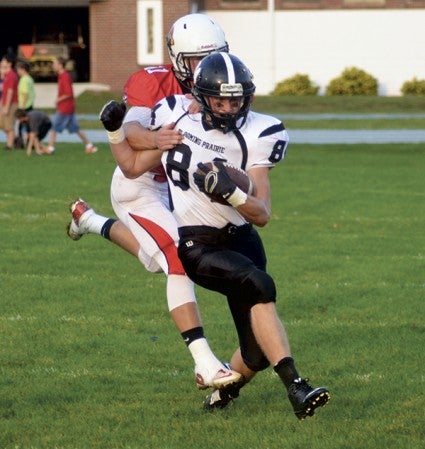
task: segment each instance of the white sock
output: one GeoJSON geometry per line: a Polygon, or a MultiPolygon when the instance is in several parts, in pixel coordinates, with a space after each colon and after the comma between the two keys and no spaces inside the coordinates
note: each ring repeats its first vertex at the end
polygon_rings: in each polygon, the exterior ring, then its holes
{"type": "Polygon", "coordinates": [[[79,223],[80,228],[84,228],[86,232],[100,235],[103,227],[106,222],[109,218],[94,213],[92,214],[88,214],[84,215],[80,218],[79,223]]]}
{"type": "Polygon", "coordinates": [[[205,338],[199,338],[192,342],[188,347],[190,351],[194,361],[197,368],[204,369],[208,370],[211,373],[215,374],[219,369],[223,367],[223,363],[219,360],[217,358],[211,350],[207,341],[205,338]]]}

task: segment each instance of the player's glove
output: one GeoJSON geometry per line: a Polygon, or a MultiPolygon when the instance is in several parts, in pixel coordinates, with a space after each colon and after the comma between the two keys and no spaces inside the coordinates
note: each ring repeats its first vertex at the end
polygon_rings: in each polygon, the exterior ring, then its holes
{"type": "Polygon", "coordinates": [[[201,173],[197,172],[193,174],[195,184],[196,184],[200,191],[215,196],[221,197],[234,207],[238,207],[246,202],[247,196],[241,189],[239,189],[229,176],[224,167],[222,162],[218,161],[213,163],[217,170],[211,170],[202,163],[197,164],[198,168],[201,173]]]}
{"type": "Polygon", "coordinates": [[[104,105],[100,113],[99,117],[104,127],[107,131],[112,132],[116,131],[121,128],[126,111],[126,105],[123,103],[119,103],[114,100],[112,100],[104,105]]]}
{"type": "Polygon", "coordinates": [[[214,164],[218,171],[211,170],[202,163],[198,163],[198,168],[203,173],[194,173],[194,180],[199,189],[204,192],[214,196],[219,196],[226,199],[234,192],[237,186],[230,178],[223,166],[222,162],[215,162],[214,164]]]}

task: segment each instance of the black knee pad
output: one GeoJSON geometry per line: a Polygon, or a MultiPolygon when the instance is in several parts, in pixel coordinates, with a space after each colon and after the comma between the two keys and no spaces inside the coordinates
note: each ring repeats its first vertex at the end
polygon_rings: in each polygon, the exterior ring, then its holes
{"type": "Polygon", "coordinates": [[[272,277],[262,270],[257,269],[249,272],[243,281],[241,287],[241,296],[253,306],[258,303],[276,302],[276,288],[272,277]]]}
{"type": "Polygon", "coordinates": [[[261,353],[257,354],[256,356],[252,354],[248,357],[244,355],[242,350],[241,354],[243,360],[249,369],[250,369],[255,372],[258,372],[264,370],[269,367],[270,364],[266,357],[261,353]]]}

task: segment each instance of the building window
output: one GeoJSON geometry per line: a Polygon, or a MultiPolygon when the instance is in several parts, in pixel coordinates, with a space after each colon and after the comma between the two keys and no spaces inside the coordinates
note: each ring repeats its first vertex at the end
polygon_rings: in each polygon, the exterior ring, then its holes
{"type": "Polygon", "coordinates": [[[157,65],[163,63],[163,54],[162,50],[163,36],[163,23],[162,0],[138,0],[137,5],[137,63],[140,65],[157,65]]]}
{"type": "Polygon", "coordinates": [[[380,7],[385,6],[386,0],[344,0],[342,5],[349,7],[359,7],[357,8],[366,7],[380,7]]]}
{"type": "Polygon", "coordinates": [[[203,0],[198,2],[198,10],[203,9],[207,11],[210,10],[223,10],[227,11],[242,10],[246,11],[251,10],[266,10],[268,7],[269,0],[203,0]]]}
{"type": "Polygon", "coordinates": [[[277,3],[276,9],[280,9],[281,6],[284,9],[320,9],[322,6],[322,0],[282,0],[280,4],[277,3]]]}

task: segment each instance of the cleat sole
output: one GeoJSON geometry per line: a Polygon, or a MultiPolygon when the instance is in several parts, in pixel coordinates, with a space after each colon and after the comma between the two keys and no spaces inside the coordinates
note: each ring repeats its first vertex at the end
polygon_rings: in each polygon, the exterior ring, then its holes
{"type": "Polygon", "coordinates": [[[196,381],[196,385],[198,389],[203,390],[207,389],[211,387],[220,390],[227,387],[238,384],[242,379],[242,375],[234,371],[228,371],[228,375],[212,380],[211,385],[206,385],[203,381],[200,375],[199,379],[197,374],[196,381]]]}
{"type": "Polygon", "coordinates": [[[312,417],[314,414],[317,408],[326,406],[330,400],[330,396],[329,392],[321,392],[320,394],[312,398],[307,399],[308,406],[301,412],[295,413],[298,419],[303,420],[308,416],[312,417]]]}
{"type": "Polygon", "coordinates": [[[72,240],[77,241],[83,236],[78,234],[72,232],[71,227],[72,222],[69,222],[66,227],[66,232],[67,234],[72,240]]]}

